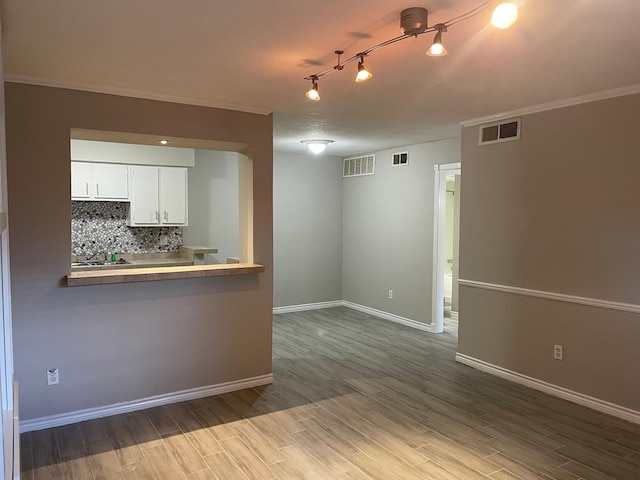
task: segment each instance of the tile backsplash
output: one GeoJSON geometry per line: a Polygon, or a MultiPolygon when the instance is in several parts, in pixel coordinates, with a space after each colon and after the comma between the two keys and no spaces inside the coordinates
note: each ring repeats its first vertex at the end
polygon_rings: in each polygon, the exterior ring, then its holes
{"type": "Polygon", "coordinates": [[[126,225],[127,202],[106,202],[72,201],[71,238],[72,242],[71,255],[92,255],[98,253],[117,253],[121,254],[146,253],[176,252],[183,242],[183,234],[182,227],[130,227],[126,225]],[[161,245],[161,238],[166,235],[168,241],[168,245],[161,245]]]}

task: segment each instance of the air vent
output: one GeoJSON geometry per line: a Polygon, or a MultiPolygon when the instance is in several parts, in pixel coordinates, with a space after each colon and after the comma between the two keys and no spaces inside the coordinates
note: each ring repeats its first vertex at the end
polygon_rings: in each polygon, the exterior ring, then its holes
{"type": "Polygon", "coordinates": [[[404,166],[408,165],[408,152],[400,152],[398,153],[394,153],[393,156],[393,161],[392,165],[395,166],[404,166]]]}
{"type": "Polygon", "coordinates": [[[343,170],[343,177],[348,177],[368,175],[373,175],[375,168],[375,155],[364,156],[344,159],[343,170]]]}
{"type": "Polygon", "coordinates": [[[518,118],[507,122],[499,123],[485,126],[480,128],[479,144],[484,145],[520,139],[520,127],[521,119],[518,118]]]}

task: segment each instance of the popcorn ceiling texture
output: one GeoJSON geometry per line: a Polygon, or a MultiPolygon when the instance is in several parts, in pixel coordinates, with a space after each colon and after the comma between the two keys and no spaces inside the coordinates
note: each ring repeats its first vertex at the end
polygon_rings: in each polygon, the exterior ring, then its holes
{"type": "Polygon", "coordinates": [[[71,241],[71,255],[92,255],[98,253],[116,253],[120,254],[177,252],[183,241],[183,232],[182,227],[130,227],[126,225],[127,203],[123,202],[104,202],[72,201],[71,241]],[[160,246],[161,235],[166,235],[168,239],[168,245],[160,246]]]}

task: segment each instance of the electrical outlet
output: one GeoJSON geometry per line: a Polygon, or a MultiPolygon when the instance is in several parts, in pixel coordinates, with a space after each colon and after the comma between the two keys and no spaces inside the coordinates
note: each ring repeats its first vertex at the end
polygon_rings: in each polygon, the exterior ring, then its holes
{"type": "Polygon", "coordinates": [[[561,360],[563,360],[563,346],[561,345],[554,345],[553,351],[554,359],[561,360]]]}
{"type": "Polygon", "coordinates": [[[54,385],[59,383],[59,372],[58,368],[50,368],[52,369],[47,369],[47,385],[54,385]]]}
{"type": "Polygon", "coordinates": [[[169,242],[168,235],[164,234],[160,236],[160,246],[168,246],[169,242]]]}
{"type": "Polygon", "coordinates": [[[393,297],[393,291],[391,290],[389,290],[389,297],[387,298],[392,299],[393,297]]]}

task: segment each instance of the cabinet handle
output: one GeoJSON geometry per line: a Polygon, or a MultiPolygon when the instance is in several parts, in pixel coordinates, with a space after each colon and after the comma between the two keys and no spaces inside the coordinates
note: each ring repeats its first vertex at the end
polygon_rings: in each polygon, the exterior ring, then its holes
{"type": "Polygon", "coordinates": [[[158,223],[160,219],[159,217],[159,213],[156,209],[155,214],[155,219],[158,223]]]}
{"type": "Polygon", "coordinates": [[[86,189],[86,194],[88,197],[89,193],[89,186],[88,182],[85,183],[86,189]]]}
{"type": "Polygon", "coordinates": [[[164,214],[164,221],[167,222],[168,222],[168,213],[165,209],[164,214]]]}
{"type": "Polygon", "coordinates": [[[96,183],[96,196],[99,196],[99,183],[96,183]]]}

